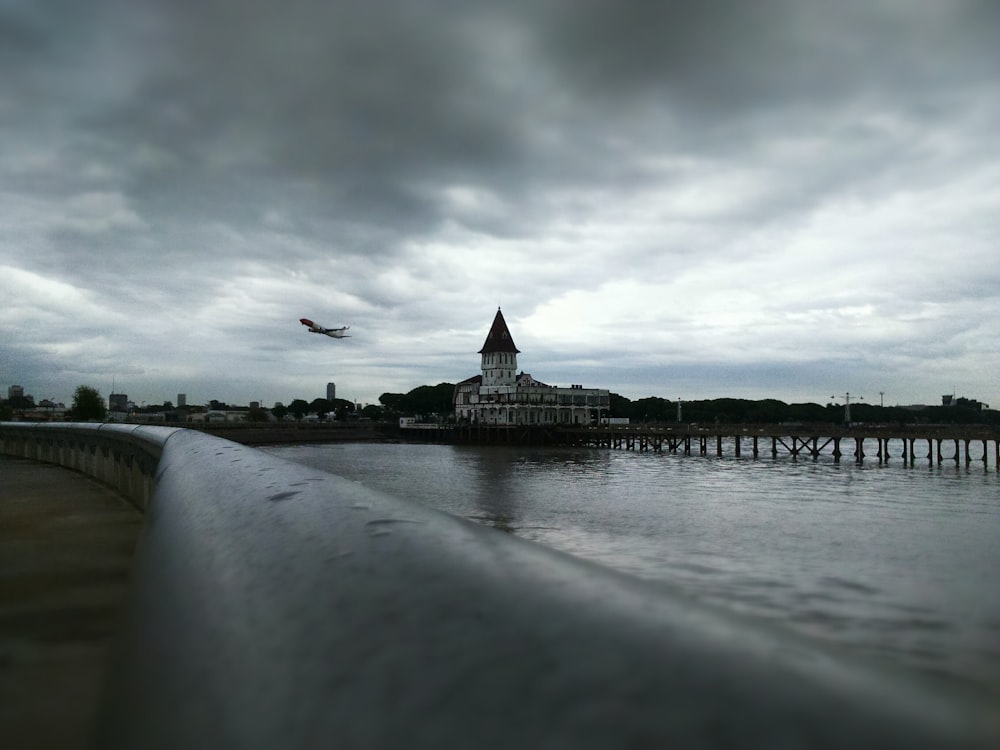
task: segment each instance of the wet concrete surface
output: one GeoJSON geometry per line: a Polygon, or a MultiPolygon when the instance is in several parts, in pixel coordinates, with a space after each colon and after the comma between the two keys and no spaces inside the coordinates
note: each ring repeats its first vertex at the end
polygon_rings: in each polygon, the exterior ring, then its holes
{"type": "Polygon", "coordinates": [[[139,511],[111,489],[83,475],[58,466],[0,455],[0,748],[77,748],[88,747],[107,656],[127,587],[134,551],[143,519],[139,511]]]}

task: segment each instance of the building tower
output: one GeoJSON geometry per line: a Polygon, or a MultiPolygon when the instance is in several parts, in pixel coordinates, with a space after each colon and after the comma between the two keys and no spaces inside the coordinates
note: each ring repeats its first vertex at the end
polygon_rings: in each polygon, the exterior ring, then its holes
{"type": "Polygon", "coordinates": [[[334,382],[328,382],[326,386],[326,400],[332,401],[336,400],[336,387],[334,382]]]}
{"type": "Polygon", "coordinates": [[[516,386],[517,356],[519,351],[515,346],[502,313],[499,307],[483,347],[478,351],[481,355],[482,385],[485,389],[497,386],[516,386]]]}
{"type": "Polygon", "coordinates": [[[518,373],[517,350],[499,307],[483,346],[479,351],[481,358],[481,373],[456,383],[453,398],[456,418],[462,423],[482,425],[583,425],[597,423],[610,409],[610,393],[604,389],[585,389],[580,384],[567,387],[551,386],[534,379],[529,373],[518,373]]]}

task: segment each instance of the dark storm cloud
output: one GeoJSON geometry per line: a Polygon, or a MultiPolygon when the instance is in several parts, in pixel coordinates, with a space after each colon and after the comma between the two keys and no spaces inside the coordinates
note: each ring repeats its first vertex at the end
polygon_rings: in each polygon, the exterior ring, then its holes
{"type": "MultiPolygon", "coordinates": [[[[145,3],[124,16],[130,30],[141,29],[150,65],[138,59],[134,80],[122,81],[120,95],[77,114],[74,122],[95,141],[83,144],[129,172],[128,193],[148,211],[198,216],[212,212],[245,225],[276,187],[310,196],[330,216],[369,222],[387,221],[404,233],[433,232],[447,212],[438,192],[449,185],[473,183],[507,197],[526,223],[534,222],[531,197],[549,188],[590,180],[632,190],[663,174],[647,175],[644,163],[652,153],[724,158],[735,153],[753,156],[764,142],[822,132],[844,107],[889,93],[917,116],[944,116],[950,88],[972,86],[1000,73],[989,36],[978,22],[985,6],[961,3],[948,11],[921,3],[903,10],[895,3],[830,5],[781,1],[706,3],[512,3],[497,7],[472,3],[276,3],[211,0],[203,3],[145,3]],[[155,168],[135,156],[142,150],[161,156],[155,168]],[[264,183],[260,197],[244,194],[258,180],[264,183]]],[[[857,179],[856,164],[898,163],[908,147],[881,137],[862,122],[840,162],[843,175],[810,168],[801,188],[744,205],[747,216],[780,210],[836,183],[857,179]]],[[[108,3],[93,19],[63,19],[40,49],[73,40],[67,60],[79,63],[81,55],[116,58],[114,35],[122,6],[108,3]]],[[[471,218],[472,225],[498,235],[516,230],[488,217],[471,218]]]]}
{"type": "MultiPolygon", "coordinates": [[[[155,9],[162,42],[168,51],[161,65],[144,77],[134,94],[93,121],[93,126],[135,145],[148,144],[171,157],[170,180],[198,184],[191,171],[209,182],[204,191],[236,171],[252,178],[261,171],[295,186],[300,180],[322,193],[332,214],[392,219],[395,224],[428,223],[429,201],[419,194],[430,181],[453,179],[472,166],[501,168],[515,154],[504,124],[503,101],[496,101],[475,70],[475,39],[459,33],[465,12],[457,5],[439,16],[432,5],[316,3],[208,2],[191,5],[165,3],[155,9]]],[[[139,191],[163,189],[163,173],[149,174],[147,183],[139,176],[139,191]]]]}
{"type": "Polygon", "coordinates": [[[7,61],[17,61],[25,55],[25,53],[40,47],[44,38],[39,29],[9,9],[0,8],[0,60],[7,61]]]}
{"type": "Polygon", "coordinates": [[[847,102],[856,97],[902,90],[905,102],[919,108],[927,86],[964,88],[996,77],[998,59],[992,31],[997,15],[995,3],[878,2],[804,3],[791,0],[763,0],[751,3],[737,2],[587,3],[557,6],[560,11],[546,26],[542,42],[569,80],[575,81],[579,90],[612,98],[657,96],[675,116],[720,117],[724,128],[726,116],[781,107],[847,102]]]}

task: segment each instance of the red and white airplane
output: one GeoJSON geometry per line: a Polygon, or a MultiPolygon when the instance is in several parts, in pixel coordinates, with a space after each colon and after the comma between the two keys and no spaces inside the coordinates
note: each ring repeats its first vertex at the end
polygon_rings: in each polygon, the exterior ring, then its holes
{"type": "Polygon", "coordinates": [[[309,332],[323,334],[335,338],[351,337],[346,332],[350,326],[345,326],[340,328],[332,329],[323,327],[306,318],[301,318],[300,322],[309,328],[309,332]]]}

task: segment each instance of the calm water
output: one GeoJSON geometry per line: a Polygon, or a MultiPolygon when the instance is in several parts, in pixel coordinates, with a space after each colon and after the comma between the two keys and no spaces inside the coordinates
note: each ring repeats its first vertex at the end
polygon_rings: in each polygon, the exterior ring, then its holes
{"type": "Polygon", "coordinates": [[[1000,701],[1000,477],[992,466],[904,467],[898,459],[883,467],[873,460],[860,467],[852,461],[714,458],[620,451],[397,444],[328,444],[265,448],[273,454],[353,479],[367,486],[441,509],[637,576],[674,582],[694,597],[777,621],[869,656],[920,670],[955,687],[963,686],[1000,701]]]}

